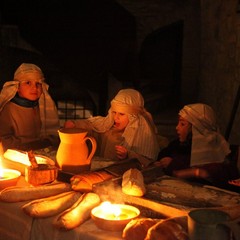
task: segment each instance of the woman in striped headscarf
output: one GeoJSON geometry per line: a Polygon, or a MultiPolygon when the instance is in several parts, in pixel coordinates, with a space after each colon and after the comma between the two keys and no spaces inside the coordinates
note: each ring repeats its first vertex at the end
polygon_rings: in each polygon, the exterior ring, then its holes
{"type": "Polygon", "coordinates": [[[212,108],[208,105],[199,103],[184,106],[179,113],[178,125],[175,127],[179,138],[169,143],[168,147],[162,150],[159,154],[158,158],[159,160],[155,162],[155,165],[163,167],[167,174],[183,178],[188,178],[203,179],[211,182],[217,185],[227,181],[228,178],[235,177],[236,171],[228,163],[227,157],[230,152],[229,144],[221,134],[217,126],[215,114],[212,108]],[[230,175],[234,172],[234,176],[230,175]]]}
{"type": "Polygon", "coordinates": [[[2,143],[4,150],[11,148],[22,150],[38,149],[59,144],[59,139],[57,130],[59,129],[59,121],[56,107],[54,102],[48,92],[48,86],[45,82],[43,73],[39,67],[30,63],[22,63],[17,69],[14,74],[14,80],[6,82],[3,87],[0,94],[0,140],[2,143]]]}
{"type": "Polygon", "coordinates": [[[159,150],[159,144],[157,138],[157,131],[151,115],[144,107],[144,100],[140,92],[134,89],[121,89],[111,102],[111,106],[106,117],[98,116],[83,120],[78,120],[74,122],[68,120],[65,124],[66,128],[74,127],[81,128],[88,130],[88,133],[96,138],[97,142],[97,150],[96,155],[106,158],[115,160],[131,158],[137,158],[143,166],[148,166],[151,162],[156,161],[159,150]]]}

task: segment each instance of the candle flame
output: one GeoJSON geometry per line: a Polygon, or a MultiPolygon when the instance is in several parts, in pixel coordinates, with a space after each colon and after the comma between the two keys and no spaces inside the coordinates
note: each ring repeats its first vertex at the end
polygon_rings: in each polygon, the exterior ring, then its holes
{"type": "MultiPolygon", "coordinates": [[[[2,167],[2,155],[0,151],[0,178],[3,177],[3,167],[2,167]]],[[[1,149],[0,150],[1,151],[1,149]]],[[[0,147],[1,148],[1,147],[0,147]]]]}
{"type": "Polygon", "coordinates": [[[121,213],[121,208],[119,206],[109,203],[111,202],[106,201],[102,203],[101,206],[102,211],[106,214],[114,214],[115,217],[118,217],[121,213]]]}

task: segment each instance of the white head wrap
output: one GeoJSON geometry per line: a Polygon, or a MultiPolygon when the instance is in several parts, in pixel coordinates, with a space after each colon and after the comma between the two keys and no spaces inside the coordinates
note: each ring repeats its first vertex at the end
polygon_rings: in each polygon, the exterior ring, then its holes
{"type": "Polygon", "coordinates": [[[194,104],[186,105],[181,111],[180,109],[179,115],[188,121],[192,124],[192,139],[191,162],[191,166],[205,164],[210,163],[223,162],[226,156],[226,155],[230,153],[229,144],[220,133],[216,123],[216,117],[214,112],[212,108],[205,104],[198,103],[194,104]]]}
{"type": "Polygon", "coordinates": [[[39,102],[40,114],[42,125],[41,133],[43,136],[50,135],[57,135],[58,133],[57,131],[59,127],[59,120],[57,110],[54,102],[48,92],[48,85],[44,81],[44,76],[40,68],[34,64],[26,63],[22,63],[17,69],[14,74],[14,81],[9,81],[4,84],[0,94],[0,112],[4,108],[5,104],[11,100],[15,96],[17,92],[19,87],[19,83],[24,80],[24,74],[38,73],[41,79],[36,79],[42,83],[43,94],[40,97],[39,102]]]}
{"type": "Polygon", "coordinates": [[[123,144],[127,149],[132,150],[146,157],[156,160],[159,150],[159,145],[157,139],[157,129],[154,123],[151,115],[144,107],[144,100],[141,94],[137,90],[131,89],[121,89],[111,102],[111,106],[106,117],[97,116],[88,119],[93,125],[93,129],[97,132],[101,133],[105,132],[110,129],[114,125],[114,121],[112,113],[114,111],[123,113],[128,114],[129,122],[123,133],[124,140],[123,144]]]}

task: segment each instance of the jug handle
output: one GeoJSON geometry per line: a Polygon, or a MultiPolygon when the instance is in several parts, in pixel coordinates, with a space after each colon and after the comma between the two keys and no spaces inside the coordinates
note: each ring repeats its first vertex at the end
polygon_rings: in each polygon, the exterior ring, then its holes
{"type": "Polygon", "coordinates": [[[227,227],[232,231],[234,238],[234,240],[240,240],[240,218],[238,218],[236,219],[231,221],[225,222],[218,224],[219,225],[223,225],[227,227]]]}
{"type": "Polygon", "coordinates": [[[88,140],[91,142],[92,146],[91,153],[89,154],[87,160],[86,158],[87,164],[90,164],[90,162],[92,158],[96,151],[97,145],[97,143],[94,137],[88,136],[90,137],[85,137],[84,141],[86,142],[88,140]]]}

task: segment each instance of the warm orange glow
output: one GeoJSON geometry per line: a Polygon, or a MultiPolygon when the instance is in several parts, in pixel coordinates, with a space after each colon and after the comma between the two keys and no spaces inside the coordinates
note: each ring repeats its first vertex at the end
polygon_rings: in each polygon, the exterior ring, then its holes
{"type": "Polygon", "coordinates": [[[6,181],[11,179],[20,178],[18,177],[22,174],[19,171],[11,169],[5,169],[3,166],[3,159],[2,161],[4,150],[3,152],[3,147],[1,141],[0,144],[0,181],[6,181]]]}
{"type": "Polygon", "coordinates": [[[20,172],[16,170],[8,169],[0,168],[0,180],[6,180],[16,178],[20,176],[20,172]]]}
{"type": "Polygon", "coordinates": [[[1,168],[0,186],[0,190],[1,190],[5,188],[10,186],[14,186],[16,185],[18,180],[21,175],[21,173],[20,172],[16,170],[10,169],[1,168]]]}
{"type": "Polygon", "coordinates": [[[97,217],[108,220],[119,220],[130,219],[136,217],[139,213],[138,209],[132,207],[128,205],[120,204],[111,204],[111,203],[107,201],[96,207],[96,211],[93,211],[93,214],[97,217]]]}
{"type": "Polygon", "coordinates": [[[0,167],[0,179],[3,178],[3,170],[1,164],[0,167]]]}
{"type": "Polygon", "coordinates": [[[2,156],[0,152],[0,180],[3,176],[3,172],[2,161],[2,156]]]}
{"type": "Polygon", "coordinates": [[[3,167],[3,153],[4,153],[2,144],[0,141],[0,190],[4,188],[9,186],[16,185],[16,184],[18,180],[21,175],[21,173],[19,171],[11,169],[7,169],[3,167]]]}
{"type": "Polygon", "coordinates": [[[105,230],[114,231],[122,231],[128,222],[135,218],[137,218],[140,214],[140,212],[138,208],[129,205],[121,204],[112,204],[109,202],[103,202],[103,203],[91,210],[91,217],[98,228],[105,230]]]}
{"type": "MultiPolygon", "coordinates": [[[[27,166],[31,166],[31,164],[28,157],[27,152],[24,152],[12,149],[7,149],[3,156],[7,159],[12,160],[14,162],[20,163],[25,165],[27,166]]],[[[55,165],[54,161],[49,158],[48,158],[44,156],[37,155],[35,156],[38,164],[44,164],[55,165]]]]}

